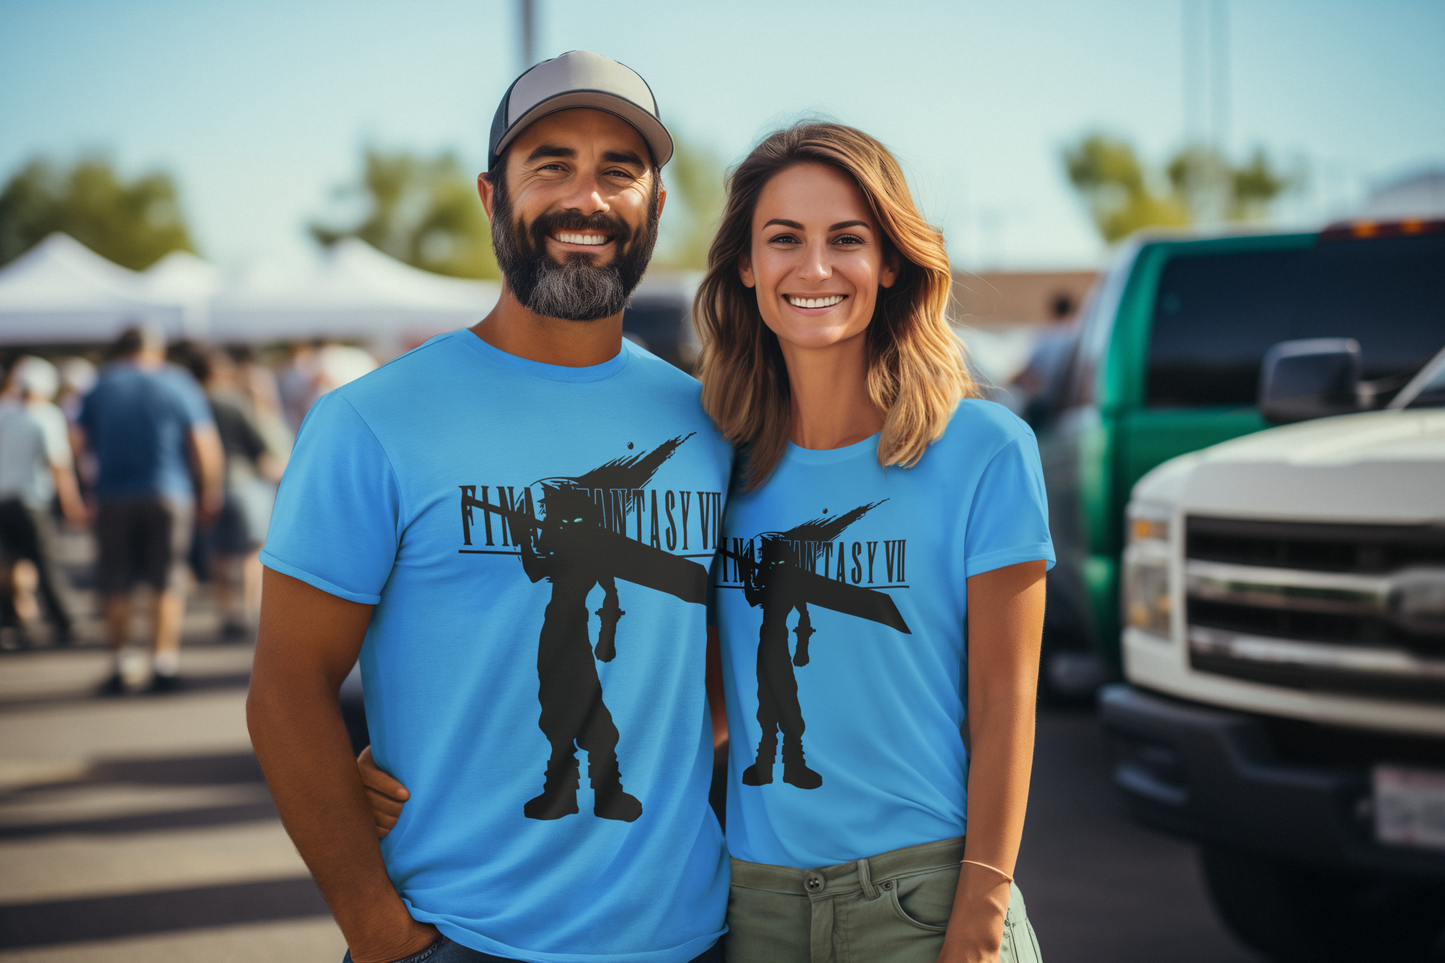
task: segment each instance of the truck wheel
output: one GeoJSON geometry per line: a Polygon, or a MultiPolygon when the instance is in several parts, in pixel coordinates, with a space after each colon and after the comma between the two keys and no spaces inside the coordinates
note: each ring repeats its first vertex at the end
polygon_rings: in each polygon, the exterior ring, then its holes
{"type": "Polygon", "coordinates": [[[1238,939],[1274,959],[1291,963],[1334,963],[1338,961],[1388,960],[1397,963],[1422,959],[1445,929],[1445,885],[1396,877],[1365,876],[1279,862],[1217,846],[1201,846],[1202,870],[1217,912],[1238,939]]]}

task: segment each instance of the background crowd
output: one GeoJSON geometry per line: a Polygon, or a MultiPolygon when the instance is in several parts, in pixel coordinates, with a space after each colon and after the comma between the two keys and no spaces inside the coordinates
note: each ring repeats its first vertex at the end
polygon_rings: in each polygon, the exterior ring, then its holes
{"type": "Polygon", "coordinates": [[[178,689],[179,640],[187,597],[204,590],[220,616],[215,628],[219,642],[252,641],[261,595],[259,549],[265,537],[276,488],[300,423],[317,397],[375,368],[376,360],[362,348],[322,341],[283,346],[263,356],[249,345],[212,345],[193,340],[167,341],[163,330],[140,323],[127,329],[105,351],[48,358],[22,353],[5,358],[0,401],[0,648],[72,645],[95,605],[113,655],[112,672],[101,689],[106,695],[125,692],[118,662],[131,638],[133,589],[148,589],[137,598],[149,613],[150,692],[178,689]]]}

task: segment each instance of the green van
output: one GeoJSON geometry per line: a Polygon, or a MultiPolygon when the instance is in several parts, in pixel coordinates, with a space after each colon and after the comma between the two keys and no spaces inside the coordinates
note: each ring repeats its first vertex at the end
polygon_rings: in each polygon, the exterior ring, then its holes
{"type": "Polygon", "coordinates": [[[1144,235],[1127,242],[1082,307],[1074,348],[1053,389],[1046,411],[1036,425],[1045,472],[1058,565],[1049,580],[1043,682],[1047,693],[1084,695],[1120,667],[1119,578],[1124,536],[1124,512],[1132,486],[1142,475],[1169,458],[1268,427],[1257,406],[1260,361],[1274,344],[1294,339],[1340,337],[1358,340],[1363,357],[1361,406],[1381,407],[1445,341],[1445,220],[1345,224],[1310,233],[1243,233],[1210,237],[1144,235]]]}

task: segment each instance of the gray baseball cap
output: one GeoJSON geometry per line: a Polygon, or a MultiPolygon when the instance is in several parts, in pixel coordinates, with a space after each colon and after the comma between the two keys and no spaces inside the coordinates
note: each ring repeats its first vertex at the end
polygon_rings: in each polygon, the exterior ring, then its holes
{"type": "Polygon", "coordinates": [[[667,163],[673,152],[673,139],[661,122],[655,98],[643,78],[625,65],[595,53],[574,50],[533,66],[514,81],[500,102],[490,131],[488,169],[495,169],[502,153],[521,131],[541,117],[563,110],[582,107],[598,109],[614,114],[634,126],[648,143],[658,168],[667,163]]]}

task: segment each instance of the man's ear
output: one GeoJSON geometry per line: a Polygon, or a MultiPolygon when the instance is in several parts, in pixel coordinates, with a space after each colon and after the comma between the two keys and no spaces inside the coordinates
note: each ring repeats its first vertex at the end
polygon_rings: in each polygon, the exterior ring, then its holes
{"type": "Polygon", "coordinates": [[[492,217],[494,200],[494,186],[491,182],[487,173],[478,174],[478,191],[489,221],[492,217]]]}
{"type": "Polygon", "coordinates": [[[900,261],[898,253],[890,250],[885,256],[881,267],[879,283],[881,287],[890,288],[896,283],[900,272],[900,261]]]}
{"type": "Polygon", "coordinates": [[[756,281],[749,253],[745,253],[739,256],[738,266],[740,277],[744,286],[748,288],[755,288],[756,281]]]}
{"type": "Polygon", "coordinates": [[[656,216],[660,216],[663,210],[667,196],[667,190],[665,185],[659,185],[659,189],[656,208],[656,216]]]}

